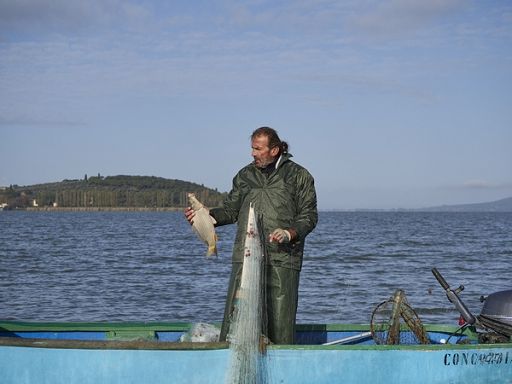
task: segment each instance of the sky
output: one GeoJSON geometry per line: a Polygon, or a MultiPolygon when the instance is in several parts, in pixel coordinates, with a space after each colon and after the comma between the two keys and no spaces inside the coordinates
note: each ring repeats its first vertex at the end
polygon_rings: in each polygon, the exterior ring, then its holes
{"type": "Polygon", "coordinates": [[[23,185],[82,178],[86,175],[145,175],[190,181],[228,192],[235,172],[251,161],[250,134],[259,126],[272,126],[288,144],[294,160],[309,170],[315,179],[319,209],[361,209],[419,208],[439,205],[485,202],[512,196],[512,1],[417,0],[360,0],[146,1],[0,0],[0,186],[23,185]]]}

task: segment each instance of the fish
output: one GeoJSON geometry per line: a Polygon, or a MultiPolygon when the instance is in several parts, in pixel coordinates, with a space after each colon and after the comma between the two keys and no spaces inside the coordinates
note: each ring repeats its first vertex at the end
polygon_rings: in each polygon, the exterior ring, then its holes
{"type": "Polygon", "coordinates": [[[196,197],[194,193],[188,193],[188,200],[190,206],[195,213],[193,219],[192,228],[199,238],[201,240],[208,246],[206,256],[209,257],[213,255],[217,256],[217,237],[214,226],[216,223],[215,219],[209,215],[209,211],[204,206],[196,197]]]}

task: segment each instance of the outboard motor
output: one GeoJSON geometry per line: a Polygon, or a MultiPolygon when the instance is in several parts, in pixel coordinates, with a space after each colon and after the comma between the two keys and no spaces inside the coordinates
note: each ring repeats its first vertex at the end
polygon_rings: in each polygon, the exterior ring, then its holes
{"type": "Polygon", "coordinates": [[[437,269],[433,267],[432,272],[445,291],[449,301],[453,303],[465,321],[467,325],[476,325],[494,332],[505,337],[485,337],[482,339],[492,342],[500,341],[509,342],[512,337],[512,290],[501,291],[491,294],[486,298],[480,316],[474,317],[469,310],[460,299],[458,295],[464,288],[462,285],[455,290],[451,289],[446,281],[437,269]]]}
{"type": "Polygon", "coordinates": [[[506,336],[512,337],[512,290],[506,290],[490,294],[485,300],[481,313],[478,317],[479,322],[486,327],[506,336]]]}

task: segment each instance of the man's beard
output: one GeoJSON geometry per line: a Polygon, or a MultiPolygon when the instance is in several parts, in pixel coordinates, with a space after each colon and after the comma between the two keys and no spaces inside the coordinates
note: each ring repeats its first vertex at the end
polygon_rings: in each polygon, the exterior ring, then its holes
{"type": "Polygon", "coordinates": [[[271,159],[261,160],[256,160],[255,158],[254,162],[257,167],[263,169],[267,167],[276,161],[276,159],[274,158],[269,158],[271,159]]]}

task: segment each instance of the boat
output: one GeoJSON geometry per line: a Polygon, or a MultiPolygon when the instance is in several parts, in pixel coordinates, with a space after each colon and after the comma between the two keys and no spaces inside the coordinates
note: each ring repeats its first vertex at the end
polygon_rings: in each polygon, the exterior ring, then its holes
{"type": "MultiPolygon", "coordinates": [[[[473,316],[458,297],[459,289],[452,290],[437,271],[433,271],[451,300],[460,312],[465,324],[457,325],[422,324],[414,319],[415,312],[408,306],[403,292],[398,291],[386,303],[391,305],[391,310],[381,311],[383,306],[379,305],[374,312],[370,324],[297,324],[296,343],[292,345],[278,345],[266,344],[261,347],[262,373],[257,382],[268,383],[310,383],[373,384],[377,383],[416,384],[450,383],[455,384],[502,384],[512,382],[512,291],[504,291],[489,295],[479,316],[473,316]],[[378,314],[389,316],[390,322],[377,322],[378,314]],[[405,322],[390,321],[398,314],[405,322]]],[[[39,383],[66,384],[103,383],[113,384],[208,383],[226,383],[231,353],[228,342],[196,341],[189,335],[194,324],[157,322],[82,323],[29,322],[0,320],[0,367],[1,383],[8,384],[39,383]]]]}
{"type": "MultiPolygon", "coordinates": [[[[230,350],[227,343],[213,342],[181,342],[179,338],[191,328],[189,323],[33,323],[13,321],[0,322],[0,362],[1,382],[5,384],[40,383],[64,384],[105,383],[136,383],[140,384],[177,383],[226,383],[230,350]]],[[[268,345],[264,353],[269,383],[341,383],[345,384],[404,383],[483,383],[508,383],[512,378],[512,343],[479,344],[477,333],[469,326],[461,334],[456,326],[425,326],[431,343],[422,345],[376,345],[372,339],[369,325],[312,324],[297,326],[297,343],[293,345],[268,345]]]]}

